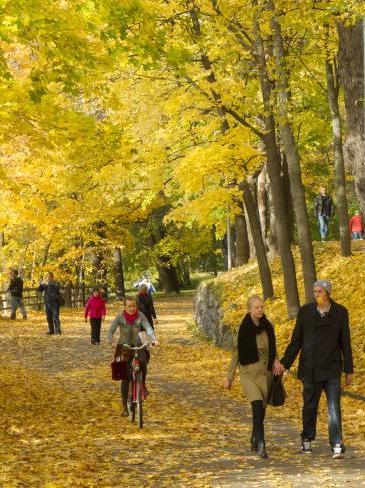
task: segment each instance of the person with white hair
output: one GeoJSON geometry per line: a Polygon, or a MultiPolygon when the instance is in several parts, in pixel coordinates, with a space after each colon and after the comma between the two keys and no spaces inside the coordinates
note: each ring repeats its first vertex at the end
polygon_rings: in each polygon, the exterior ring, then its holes
{"type": "Polygon", "coordinates": [[[230,389],[238,366],[239,367],[240,381],[252,409],[252,421],[251,450],[257,451],[258,457],[267,458],[264,430],[264,419],[269,395],[273,381],[273,368],[277,368],[280,364],[276,354],[276,341],[274,327],[264,314],[264,302],[261,297],[254,295],[248,299],[247,306],[248,311],[243,319],[234,342],[235,344],[230,365],[224,384],[225,389],[230,389]]]}
{"type": "Polygon", "coordinates": [[[276,372],[280,373],[291,368],[300,350],[300,355],[297,375],[303,384],[303,404],[302,417],[303,429],[301,435],[303,453],[312,453],[311,442],[316,438],[316,427],[318,407],[322,391],[326,393],[328,408],[329,441],[334,459],[342,458],[345,451],[345,446],[343,441],[341,417],[341,375],[345,373],[345,387],[351,384],[354,370],[351,343],[348,312],[345,307],[337,303],[331,298],[332,286],[330,280],[317,280],[313,285],[314,301],[301,307],[298,312],[295,326],[290,343],[287,348],[276,372]]]}

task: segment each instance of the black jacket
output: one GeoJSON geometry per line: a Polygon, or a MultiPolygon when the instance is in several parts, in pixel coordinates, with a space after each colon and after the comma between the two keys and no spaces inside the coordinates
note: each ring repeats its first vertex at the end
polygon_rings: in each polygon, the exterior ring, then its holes
{"type": "Polygon", "coordinates": [[[59,283],[55,281],[51,281],[47,284],[43,283],[38,287],[38,291],[44,291],[44,299],[46,304],[51,305],[59,305],[60,303],[60,283],[59,283]]]}
{"type": "Polygon", "coordinates": [[[353,373],[353,362],[348,315],[347,308],[331,300],[331,307],[328,313],[322,319],[317,310],[317,306],[315,302],[302,306],[298,312],[296,323],[291,340],[281,361],[285,368],[289,369],[295,360],[297,355],[301,350],[298,369],[298,378],[304,381],[324,381],[339,377],[343,371],[347,373],[353,373]]]}
{"type": "Polygon", "coordinates": [[[10,291],[11,296],[15,297],[20,298],[22,297],[23,289],[23,282],[21,278],[19,277],[14,277],[16,278],[11,279],[8,289],[8,291],[10,291]]]}
{"type": "Polygon", "coordinates": [[[314,211],[316,217],[321,216],[332,217],[334,214],[334,207],[333,202],[331,197],[327,195],[321,195],[321,194],[316,196],[315,203],[314,211]]]}
{"type": "Polygon", "coordinates": [[[152,318],[156,319],[156,314],[153,303],[152,297],[148,294],[138,294],[137,297],[137,304],[138,310],[144,314],[147,318],[150,322],[152,318]]]}

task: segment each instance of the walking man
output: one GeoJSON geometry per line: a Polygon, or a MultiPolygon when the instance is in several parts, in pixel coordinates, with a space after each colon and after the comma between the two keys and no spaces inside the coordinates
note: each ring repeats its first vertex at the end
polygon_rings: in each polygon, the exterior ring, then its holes
{"type": "Polygon", "coordinates": [[[319,223],[321,239],[323,241],[326,239],[328,231],[329,220],[333,216],[334,212],[334,207],[332,199],[326,192],[326,187],[320,187],[320,194],[316,196],[315,203],[315,215],[319,223]]]}
{"type": "Polygon", "coordinates": [[[10,283],[8,288],[8,292],[10,292],[11,304],[11,317],[10,315],[11,320],[16,320],[16,312],[18,308],[19,308],[25,321],[27,318],[27,314],[22,300],[23,290],[23,281],[18,275],[18,270],[11,270],[10,275],[10,283]]]}
{"type": "Polygon", "coordinates": [[[322,390],[326,393],[328,408],[329,440],[334,459],[341,458],[345,450],[342,434],[341,411],[340,399],[341,395],[341,374],[345,372],[345,386],[349,386],[352,382],[353,372],[353,362],[348,315],[347,309],[331,299],[331,283],[327,280],[319,280],[314,283],[314,295],[315,301],[300,307],[291,340],[281,361],[282,367],[277,368],[278,373],[288,370],[296,359],[297,354],[301,351],[298,369],[298,377],[303,383],[303,406],[302,415],[303,429],[301,434],[302,442],[302,451],[307,454],[312,452],[311,443],[316,437],[317,412],[322,390]]]}
{"type": "Polygon", "coordinates": [[[56,334],[61,335],[61,328],[59,316],[60,306],[60,283],[54,280],[54,276],[52,272],[48,272],[44,280],[37,289],[44,292],[45,309],[49,330],[46,334],[51,335],[56,334]]]}

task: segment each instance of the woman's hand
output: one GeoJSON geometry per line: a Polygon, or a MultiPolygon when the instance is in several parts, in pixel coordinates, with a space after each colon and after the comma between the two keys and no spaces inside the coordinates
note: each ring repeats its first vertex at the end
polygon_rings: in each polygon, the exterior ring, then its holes
{"type": "Polygon", "coordinates": [[[276,359],[274,362],[273,366],[272,371],[274,375],[279,375],[283,374],[285,370],[284,366],[280,363],[280,361],[276,359]]]}
{"type": "Polygon", "coordinates": [[[232,380],[226,379],[224,381],[224,388],[228,390],[231,390],[232,384],[232,380]]]}

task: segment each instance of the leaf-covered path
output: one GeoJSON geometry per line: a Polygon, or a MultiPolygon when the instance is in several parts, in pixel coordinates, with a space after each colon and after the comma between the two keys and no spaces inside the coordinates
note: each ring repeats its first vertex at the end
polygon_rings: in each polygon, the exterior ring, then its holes
{"type": "Polygon", "coordinates": [[[320,482],[327,487],[365,486],[364,456],[350,447],[345,460],[336,463],[330,458],[325,439],[319,439],[313,456],[302,456],[298,450],[298,433],[294,426],[273,418],[274,412],[268,412],[267,438],[270,460],[258,460],[248,449],[250,419],[237,395],[226,394],[221,387],[228,356],[208,343],[202,342],[191,334],[187,322],[191,316],[191,301],[188,297],[158,301],[159,323],[156,327],[161,346],[153,350],[149,371],[149,387],[151,394],[145,403],[146,425],[142,431],[120,416],[118,384],[111,381],[109,368],[111,349],[106,345],[105,336],[110,319],[116,312],[116,306],[109,310],[109,319],[103,329],[103,343],[99,348],[89,344],[89,326],[83,322],[82,315],[74,311],[63,313],[63,335],[59,337],[45,337],[45,323],[42,315],[33,315],[28,322],[0,322],[1,357],[0,362],[1,408],[0,454],[1,460],[0,487],[137,487],[141,486],[172,487],[305,487],[320,482]]]}

